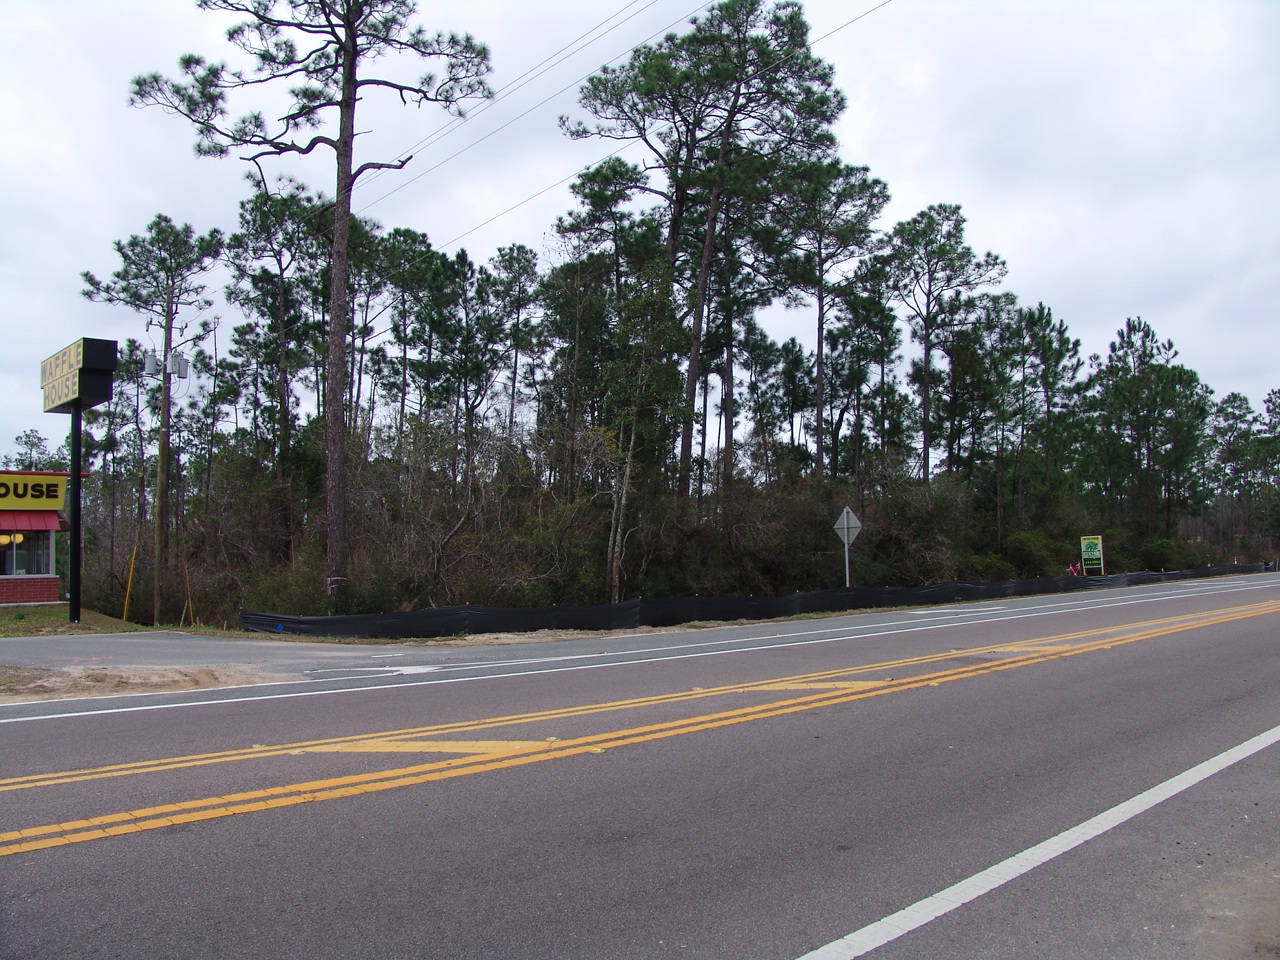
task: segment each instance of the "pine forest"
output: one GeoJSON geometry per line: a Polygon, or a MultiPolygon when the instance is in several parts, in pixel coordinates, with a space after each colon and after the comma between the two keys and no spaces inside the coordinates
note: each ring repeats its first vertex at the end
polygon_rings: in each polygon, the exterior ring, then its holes
{"type": "MultiPolygon", "coordinates": [[[[173,113],[173,136],[195,135],[197,152],[247,169],[243,200],[215,226],[160,213],[82,274],[83,294],[109,310],[134,312],[139,335],[121,343],[114,399],[86,414],[85,604],[101,611],[145,622],[232,621],[240,609],[306,614],[408,610],[464,603],[515,606],[610,603],[637,597],[775,595],[844,585],[843,548],[831,525],[846,504],[864,521],[851,558],[854,585],[899,586],[1063,574],[1078,558],[1081,535],[1103,535],[1109,572],[1276,559],[1280,540],[1280,384],[1257,410],[1237,392],[1218,397],[1147,319],[1118,317],[1107,351],[1089,356],[1050,304],[1022,300],[1004,286],[1006,259],[970,247],[961,206],[940,202],[895,225],[882,219],[892,186],[843,159],[832,126],[846,106],[829,65],[813,53],[802,6],[789,0],[727,0],[584,82],[562,133],[615,152],[572,181],[572,205],[549,227],[546,251],[511,242],[486,258],[434,248],[424,225],[391,229],[352,212],[351,189],[364,176],[396,177],[406,161],[359,157],[359,105],[377,95],[458,113],[488,96],[489,53],[477,39],[423,30],[411,0],[202,0],[201,7],[244,15],[227,41],[256,65],[246,72],[192,53],[174,78],[149,73],[133,80],[132,103],[173,113]],[[272,169],[284,157],[314,151],[332,158],[333,180],[316,187],[272,169]],[[806,320],[815,348],[769,336],[759,314],[784,305],[806,320]],[[276,120],[253,100],[278,87],[291,106],[276,120]],[[412,82],[388,79],[388,61],[434,71],[412,82]]],[[[65,453],[31,430],[9,466],[66,469],[65,453]]]]}

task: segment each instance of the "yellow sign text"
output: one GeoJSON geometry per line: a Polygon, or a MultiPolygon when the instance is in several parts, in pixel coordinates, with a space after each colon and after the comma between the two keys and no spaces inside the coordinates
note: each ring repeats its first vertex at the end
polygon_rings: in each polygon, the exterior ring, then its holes
{"type": "Polygon", "coordinates": [[[41,362],[41,387],[47,387],[53,380],[62,380],[80,370],[84,363],[84,340],[80,339],[41,362]]]}
{"type": "Polygon", "coordinates": [[[0,510],[59,510],[63,507],[68,481],[67,475],[63,474],[0,471],[0,510]]]}

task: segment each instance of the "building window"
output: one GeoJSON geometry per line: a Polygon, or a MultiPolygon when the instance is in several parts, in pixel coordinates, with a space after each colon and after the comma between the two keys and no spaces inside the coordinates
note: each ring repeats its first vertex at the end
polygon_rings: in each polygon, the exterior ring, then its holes
{"type": "Polygon", "coordinates": [[[7,532],[0,533],[0,575],[5,576],[32,575],[49,575],[52,570],[51,564],[53,531],[7,532]]]}

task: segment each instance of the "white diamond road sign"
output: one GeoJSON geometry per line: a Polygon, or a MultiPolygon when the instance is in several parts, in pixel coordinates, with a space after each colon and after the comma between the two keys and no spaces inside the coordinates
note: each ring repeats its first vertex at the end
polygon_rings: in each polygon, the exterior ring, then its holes
{"type": "Polygon", "coordinates": [[[850,507],[846,506],[834,525],[834,529],[846,547],[850,546],[859,534],[862,528],[862,523],[853,512],[850,507]]]}

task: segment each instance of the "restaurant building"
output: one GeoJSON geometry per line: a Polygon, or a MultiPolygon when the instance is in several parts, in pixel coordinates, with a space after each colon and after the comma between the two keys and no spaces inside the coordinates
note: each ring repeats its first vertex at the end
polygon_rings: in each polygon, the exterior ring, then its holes
{"type": "Polygon", "coordinates": [[[65,501],[68,473],[44,471],[0,471],[0,605],[60,602],[64,597],[56,566],[56,533],[66,527],[60,513],[65,501]]]}

